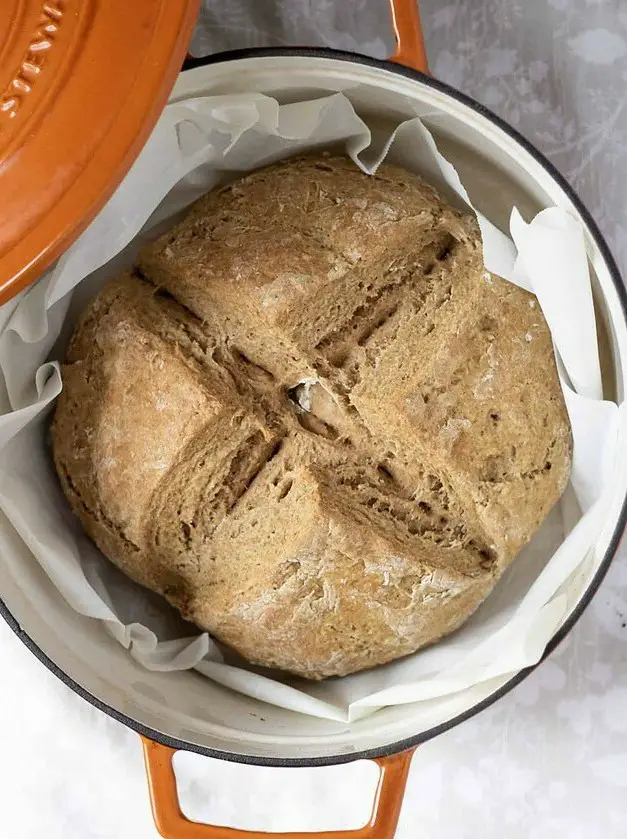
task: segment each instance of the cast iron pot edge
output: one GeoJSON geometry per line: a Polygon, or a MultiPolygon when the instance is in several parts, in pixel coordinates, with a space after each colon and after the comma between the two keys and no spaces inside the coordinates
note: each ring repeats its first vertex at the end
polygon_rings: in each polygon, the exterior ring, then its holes
{"type": "MultiPolygon", "coordinates": [[[[273,767],[307,767],[331,765],[383,757],[418,746],[486,709],[521,682],[552,653],[578,621],[600,586],[619,547],[627,522],[627,500],[626,496],[608,548],[594,577],[573,612],[549,642],[539,662],[519,672],[500,688],[473,707],[451,719],[413,737],[377,748],[344,754],[311,758],[280,758],[242,755],[201,746],[171,737],[148,727],[103,702],[77,683],[51,660],[20,625],[0,597],[0,614],[18,637],[39,660],[66,685],[92,705],[136,732],[170,748],[200,754],[208,757],[246,764],[273,767]]],[[[377,68],[421,82],[455,99],[491,121],[521,145],[559,185],[576,207],[594,239],[608,268],[619,298],[624,319],[627,323],[627,292],[616,263],[603,236],[582,201],[558,170],[526,138],[486,107],[447,84],[417,71],[391,62],[357,54],[324,48],[281,48],[255,48],[227,51],[203,58],[192,58],[185,61],[184,70],[233,60],[282,56],[328,58],[377,68]]]]}

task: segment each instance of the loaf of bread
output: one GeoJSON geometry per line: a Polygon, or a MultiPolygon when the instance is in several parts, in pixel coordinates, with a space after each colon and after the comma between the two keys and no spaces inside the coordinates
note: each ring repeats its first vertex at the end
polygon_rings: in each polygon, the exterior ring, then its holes
{"type": "Polygon", "coordinates": [[[314,679],[348,674],[405,656],[455,630],[475,610],[562,494],[570,472],[571,434],[555,366],[550,334],[535,297],[484,270],[480,236],[475,219],[448,206],[415,175],[386,164],[370,177],[345,158],[301,157],[260,170],[201,198],[182,222],[140,253],[136,268],[107,285],[83,314],[69,347],[52,433],[55,464],[68,502],[102,552],[136,581],[165,596],[184,616],[253,663],[314,679]]]}

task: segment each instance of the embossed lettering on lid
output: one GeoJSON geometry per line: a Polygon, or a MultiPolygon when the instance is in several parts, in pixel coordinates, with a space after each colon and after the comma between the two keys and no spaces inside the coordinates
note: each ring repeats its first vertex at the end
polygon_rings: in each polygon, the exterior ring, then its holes
{"type": "Polygon", "coordinates": [[[27,99],[27,95],[31,94],[42,71],[49,62],[49,57],[52,49],[59,39],[59,30],[63,20],[66,3],[62,0],[52,0],[42,5],[40,15],[34,28],[22,59],[9,83],[5,88],[0,99],[0,112],[4,119],[0,126],[0,133],[6,126],[6,120],[15,119],[26,102],[32,102],[32,96],[27,99]]]}

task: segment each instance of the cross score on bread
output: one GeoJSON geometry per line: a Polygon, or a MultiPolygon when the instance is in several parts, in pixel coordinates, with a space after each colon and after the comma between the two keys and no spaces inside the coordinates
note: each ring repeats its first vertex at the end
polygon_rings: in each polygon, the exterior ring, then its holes
{"type": "Polygon", "coordinates": [[[550,334],[534,297],[484,271],[479,233],[474,218],[448,206],[416,176],[388,165],[368,177],[342,157],[300,158],[262,170],[204,196],[181,223],[140,254],[137,269],[108,284],[84,314],[70,346],[52,434],[55,460],[69,502],[100,549],[134,579],[165,596],[186,616],[252,662],[310,678],[344,675],[406,655],[452,631],[473,612],[561,495],[569,475],[571,436],[553,358],[550,334]]]}

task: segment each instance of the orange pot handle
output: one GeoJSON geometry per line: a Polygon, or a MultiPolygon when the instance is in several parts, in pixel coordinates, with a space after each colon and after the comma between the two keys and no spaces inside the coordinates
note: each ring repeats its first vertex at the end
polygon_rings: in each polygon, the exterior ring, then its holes
{"type": "Polygon", "coordinates": [[[157,829],[164,839],[266,839],[273,836],[281,839],[392,839],[396,830],[411,760],[414,749],[388,757],[375,759],[380,768],[380,776],[370,820],[366,826],[355,830],[318,833],[280,833],[250,832],[232,828],[206,825],[188,820],[180,809],[172,760],[176,750],[166,747],[142,736],[143,748],[153,814],[157,829]]]}
{"type": "MultiPolygon", "coordinates": [[[[396,52],[389,59],[394,62],[424,73],[429,73],[419,10],[419,0],[388,0],[390,7],[393,28],[397,44],[396,52]]],[[[189,52],[182,69],[194,66],[197,60],[189,52]]]]}
{"type": "Polygon", "coordinates": [[[418,4],[418,0],[389,0],[393,27],[397,43],[397,48],[390,60],[397,63],[424,73],[428,73],[428,66],[418,4]]]}

